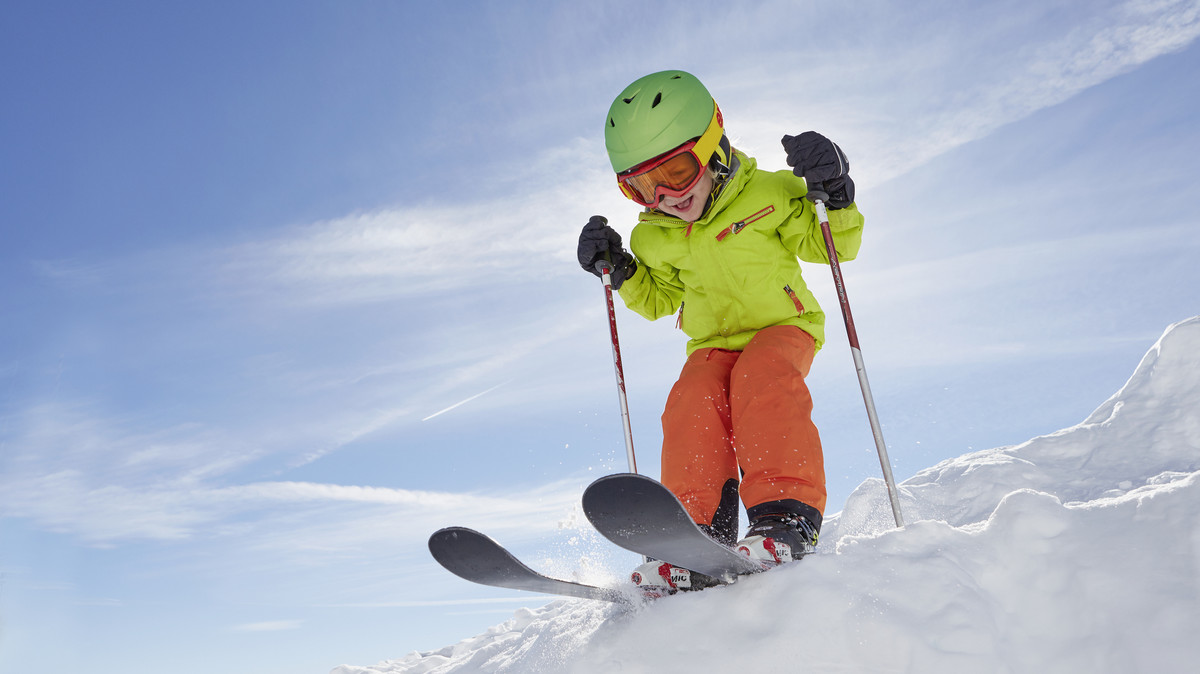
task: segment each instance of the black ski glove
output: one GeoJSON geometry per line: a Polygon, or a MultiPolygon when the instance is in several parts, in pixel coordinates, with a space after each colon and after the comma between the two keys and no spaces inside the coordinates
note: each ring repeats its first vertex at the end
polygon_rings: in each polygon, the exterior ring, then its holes
{"type": "Polygon", "coordinates": [[[822,135],[813,131],[807,131],[797,136],[784,135],[781,142],[787,155],[787,164],[792,168],[795,175],[804,178],[810,189],[825,192],[828,196],[827,203],[830,209],[844,208],[854,201],[854,183],[848,175],[849,164],[845,154],[837,145],[822,135]]]}
{"type": "Polygon", "coordinates": [[[610,277],[613,288],[618,289],[636,270],[636,263],[633,257],[623,249],[620,234],[607,225],[607,218],[597,215],[591,217],[580,234],[578,248],[578,260],[582,268],[602,278],[602,274],[596,267],[597,261],[606,260],[611,264],[610,277]]]}

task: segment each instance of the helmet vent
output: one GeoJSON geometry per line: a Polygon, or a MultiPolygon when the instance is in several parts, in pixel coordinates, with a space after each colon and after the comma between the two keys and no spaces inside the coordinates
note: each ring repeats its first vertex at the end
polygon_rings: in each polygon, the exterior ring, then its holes
{"type": "Polygon", "coordinates": [[[655,108],[661,102],[662,98],[662,93],[660,90],[656,95],[651,105],[652,108],[655,108]]]}

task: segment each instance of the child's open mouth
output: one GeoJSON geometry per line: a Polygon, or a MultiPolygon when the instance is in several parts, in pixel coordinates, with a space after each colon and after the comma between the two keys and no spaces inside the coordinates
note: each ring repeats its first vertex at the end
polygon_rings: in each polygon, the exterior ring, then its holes
{"type": "Polygon", "coordinates": [[[688,198],[675,204],[670,207],[674,209],[682,212],[686,211],[690,208],[692,201],[695,197],[688,197],[688,198]]]}

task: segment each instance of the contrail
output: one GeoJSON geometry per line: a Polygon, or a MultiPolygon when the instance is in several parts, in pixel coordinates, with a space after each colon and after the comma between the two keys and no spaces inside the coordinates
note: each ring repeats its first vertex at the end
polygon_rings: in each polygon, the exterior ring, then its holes
{"type": "Polygon", "coordinates": [[[508,380],[463,400],[423,418],[421,421],[426,421],[457,408],[499,388],[512,380],[508,380]]]}

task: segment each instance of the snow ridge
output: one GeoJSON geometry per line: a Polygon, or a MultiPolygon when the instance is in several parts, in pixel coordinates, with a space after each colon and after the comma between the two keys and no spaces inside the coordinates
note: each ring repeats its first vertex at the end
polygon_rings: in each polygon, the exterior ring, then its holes
{"type": "Polygon", "coordinates": [[[740,671],[751,657],[767,657],[773,669],[830,672],[1190,672],[1200,653],[1200,495],[1200,316],[1169,326],[1123,387],[1079,425],[1014,446],[970,453],[922,471],[900,485],[908,527],[895,530],[883,481],[867,480],[848,498],[843,511],[827,520],[819,552],[798,563],[726,587],[656,602],[631,610],[579,600],[559,600],[539,610],[521,610],[508,622],[450,647],[369,666],[338,666],[332,674],[381,674],[495,672],[595,672],[740,671]]]}

